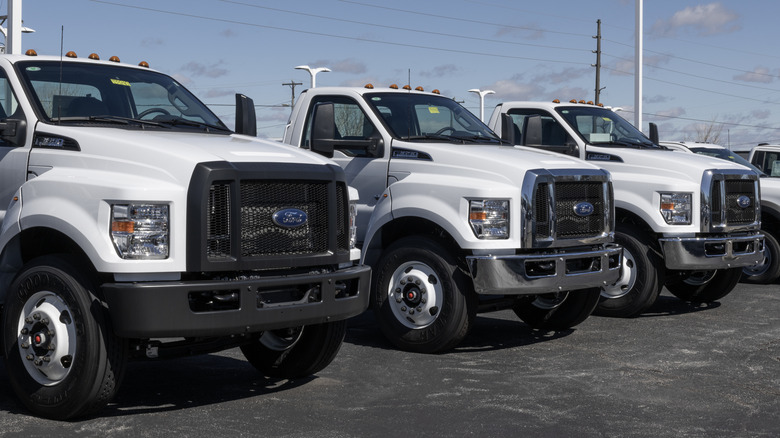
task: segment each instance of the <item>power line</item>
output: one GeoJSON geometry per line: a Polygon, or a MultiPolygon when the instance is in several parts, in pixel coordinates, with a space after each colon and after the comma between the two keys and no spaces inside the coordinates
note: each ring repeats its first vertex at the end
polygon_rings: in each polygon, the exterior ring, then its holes
{"type": "Polygon", "coordinates": [[[355,37],[318,32],[252,23],[235,20],[202,16],[176,11],[169,11],[165,10],[118,3],[102,0],[90,0],[93,2],[115,6],[185,17],[233,24],[304,34],[373,43],[387,45],[438,51],[509,59],[514,59],[565,64],[581,65],[581,63],[570,61],[556,60],[499,54],[446,48],[378,40],[360,37],[355,37]]]}

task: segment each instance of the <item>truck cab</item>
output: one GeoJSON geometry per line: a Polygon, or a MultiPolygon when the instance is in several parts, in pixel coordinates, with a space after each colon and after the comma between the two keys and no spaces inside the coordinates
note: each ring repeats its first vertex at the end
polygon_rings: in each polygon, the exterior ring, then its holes
{"type": "Polygon", "coordinates": [[[614,283],[619,275],[621,249],[613,244],[613,214],[612,185],[609,173],[581,160],[542,151],[521,151],[503,142],[476,117],[451,99],[421,90],[365,87],[318,87],[304,91],[295,104],[282,142],[330,157],[344,169],[348,183],[359,191],[356,240],[363,253],[363,263],[373,267],[371,305],[387,338],[401,349],[433,353],[454,347],[465,337],[477,312],[510,308],[525,322],[537,328],[567,329],[581,323],[593,310],[602,287],[614,283]]]}
{"type": "Polygon", "coordinates": [[[580,101],[556,102],[506,102],[497,104],[487,124],[506,139],[524,149],[553,151],[563,156],[577,157],[602,167],[612,174],[615,190],[616,216],[616,241],[624,247],[624,273],[619,282],[603,290],[603,298],[596,310],[599,314],[625,317],[638,315],[651,306],[664,286],[681,299],[696,302],[712,302],[728,294],[738,283],[743,267],[755,266],[763,260],[763,236],[760,232],[760,193],[757,173],[739,164],[692,154],[683,155],[657,145],[611,109],[580,101]]]}

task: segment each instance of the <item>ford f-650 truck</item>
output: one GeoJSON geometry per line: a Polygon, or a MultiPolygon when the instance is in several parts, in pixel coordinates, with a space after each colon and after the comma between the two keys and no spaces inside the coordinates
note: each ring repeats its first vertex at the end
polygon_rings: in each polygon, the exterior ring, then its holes
{"type": "Polygon", "coordinates": [[[763,236],[760,232],[760,192],[757,174],[744,166],[714,158],[676,153],[654,143],[611,109],[583,102],[505,102],[496,106],[488,123],[491,128],[515,144],[581,158],[609,170],[614,180],[616,211],[616,240],[624,249],[622,279],[603,291],[603,298],[596,310],[598,314],[624,317],[637,315],[653,304],[664,285],[678,298],[695,302],[712,302],[725,296],[738,284],[744,266],[753,266],[763,261],[763,236]]]}
{"type": "Polygon", "coordinates": [[[373,267],[371,305],[385,336],[399,348],[421,352],[438,352],[454,347],[465,337],[477,312],[510,308],[528,325],[546,329],[568,329],[585,320],[596,306],[601,288],[618,279],[621,249],[613,245],[613,187],[608,172],[580,160],[546,152],[522,151],[505,144],[470,112],[450,98],[420,90],[368,87],[316,87],[302,93],[295,104],[282,141],[331,157],[345,169],[348,183],[359,191],[357,237],[364,263],[373,267]]]}
{"type": "Polygon", "coordinates": [[[58,420],[88,415],[104,407],[117,391],[128,359],[157,359],[240,347],[250,364],[268,376],[290,378],[309,375],[325,368],[336,356],[345,334],[346,319],[367,309],[370,268],[357,264],[360,254],[353,244],[353,204],[342,168],[316,154],[256,139],[252,101],[238,98],[237,129],[247,135],[232,131],[177,81],[148,67],[123,64],[117,59],[79,58],[72,52],[62,58],[29,54],[0,56],[0,306],[2,310],[2,350],[11,387],[22,402],[36,414],[58,420]]]}

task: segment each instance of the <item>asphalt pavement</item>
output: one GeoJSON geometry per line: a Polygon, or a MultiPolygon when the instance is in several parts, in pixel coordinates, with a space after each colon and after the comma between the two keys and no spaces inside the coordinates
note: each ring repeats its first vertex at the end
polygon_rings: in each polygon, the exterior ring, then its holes
{"type": "Polygon", "coordinates": [[[458,348],[444,354],[428,355],[397,351],[383,338],[371,313],[352,319],[345,341],[334,363],[313,377],[294,381],[265,379],[254,370],[236,349],[210,355],[155,362],[132,362],[116,399],[97,417],[68,423],[32,417],[12,394],[4,365],[0,364],[0,437],[64,436],[153,437],[165,436],[188,437],[518,437],[780,437],[780,285],[739,285],[731,294],[710,306],[692,306],[664,292],[649,312],[632,319],[592,317],[570,331],[554,333],[532,330],[508,311],[478,315],[473,331],[458,348]]]}

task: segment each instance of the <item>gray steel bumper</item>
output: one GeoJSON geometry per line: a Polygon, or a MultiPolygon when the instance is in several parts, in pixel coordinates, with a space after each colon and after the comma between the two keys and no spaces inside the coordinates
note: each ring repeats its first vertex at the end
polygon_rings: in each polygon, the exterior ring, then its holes
{"type": "Polygon", "coordinates": [[[615,282],[619,278],[623,248],[616,245],[610,245],[603,249],[599,250],[552,254],[538,254],[499,256],[466,256],[467,262],[476,292],[480,294],[509,295],[527,295],[584,289],[594,287],[601,287],[615,282]]]}
{"type": "Polygon", "coordinates": [[[659,241],[667,268],[678,270],[700,270],[723,269],[750,266],[760,263],[763,259],[764,235],[756,233],[742,236],[716,237],[661,238],[659,241]]]}

